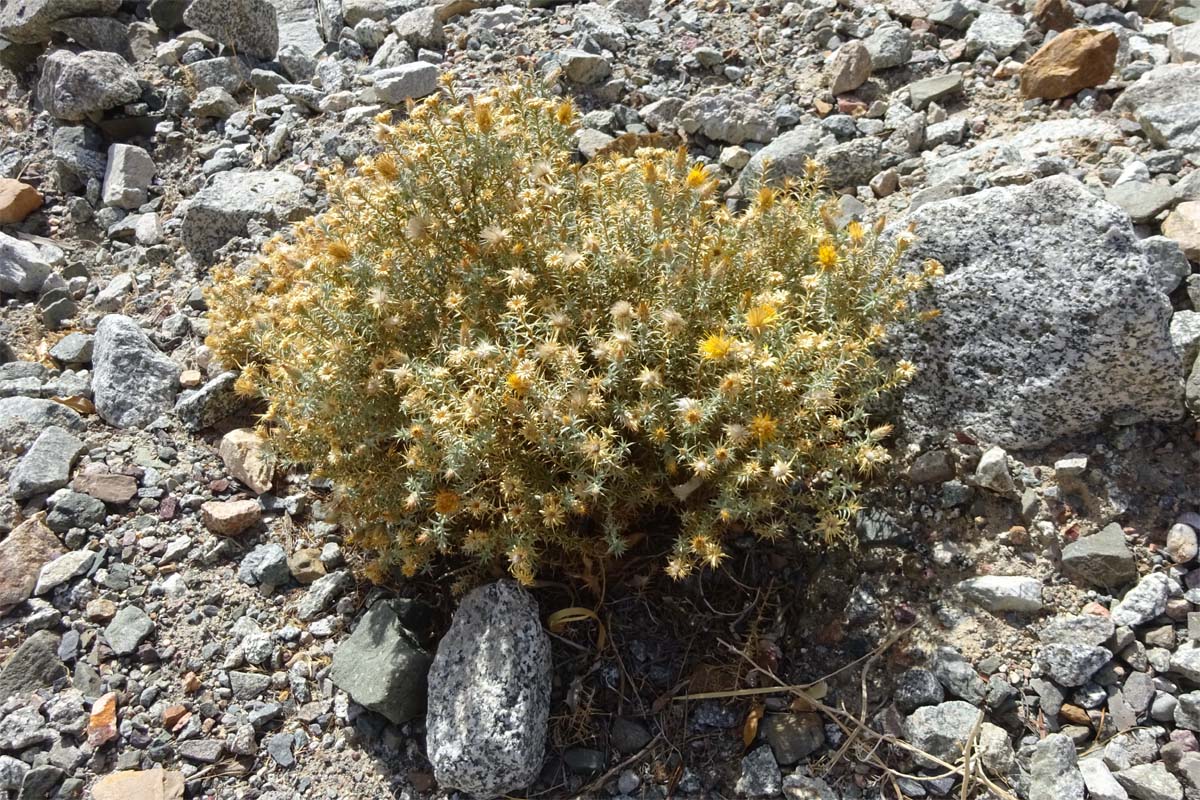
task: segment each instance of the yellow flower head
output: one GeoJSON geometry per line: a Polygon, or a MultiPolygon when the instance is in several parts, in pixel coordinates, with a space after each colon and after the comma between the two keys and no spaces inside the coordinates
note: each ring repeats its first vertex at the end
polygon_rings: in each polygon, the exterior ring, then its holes
{"type": "Polygon", "coordinates": [[[752,435],[756,437],[760,444],[771,441],[776,437],[778,430],[778,421],[772,416],[768,414],[758,414],[752,418],[749,424],[749,429],[752,435]]]}
{"type": "Polygon", "coordinates": [[[864,229],[860,222],[856,220],[852,220],[846,227],[847,234],[851,241],[856,246],[861,245],[864,238],[864,229]]]}
{"type": "Polygon", "coordinates": [[[733,340],[722,333],[714,333],[705,338],[700,344],[698,348],[699,355],[705,360],[721,360],[725,358],[729,355],[733,345],[733,340]]]}
{"type": "Polygon", "coordinates": [[[708,181],[708,176],[705,167],[699,164],[695,164],[689,171],[684,182],[688,188],[695,190],[704,187],[708,181]]]}
{"type": "Polygon", "coordinates": [[[778,315],[775,307],[769,303],[763,303],[753,307],[747,312],[745,316],[747,326],[754,334],[760,334],[775,320],[778,315]]]}
{"type": "Polygon", "coordinates": [[[762,187],[758,189],[755,197],[754,206],[759,212],[767,212],[774,206],[778,195],[776,191],[770,187],[762,187]]]}
{"type": "Polygon", "coordinates": [[[529,389],[531,385],[531,381],[525,376],[515,371],[509,373],[506,377],[506,383],[509,389],[515,394],[519,396],[525,394],[529,389]]]}
{"type": "Polygon", "coordinates": [[[818,249],[818,261],[822,269],[829,270],[836,266],[839,260],[839,256],[835,246],[831,241],[826,241],[821,243],[818,249]]]}

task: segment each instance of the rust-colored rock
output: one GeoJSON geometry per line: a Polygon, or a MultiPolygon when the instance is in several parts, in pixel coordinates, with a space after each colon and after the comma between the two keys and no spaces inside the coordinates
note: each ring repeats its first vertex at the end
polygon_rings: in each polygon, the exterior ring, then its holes
{"type": "Polygon", "coordinates": [[[181,722],[190,717],[190,713],[184,704],[174,704],[164,709],[162,718],[163,726],[166,730],[174,732],[181,722]]]}
{"type": "Polygon", "coordinates": [[[41,207],[43,203],[43,199],[38,190],[32,186],[16,180],[4,178],[0,178],[0,224],[10,224],[22,222],[34,211],[41,207]]]}
{"type": "Polygon", "coordinates": [[[203,523],[210,531],[221,535],[236,536],[258,523],[261,518],[262,507],[257,500],[233,500],[229,501],[212,501],[201,504],[201,515],[203,523]]]}
{"type": "Polygon", "coordinates": [[[1075,22],[1075,15],[1067,0],[1037,0],[1033,12],[1033,20],[1042,30],[1064,31],[1072,28],[1075,22]]]}
{"type": "Polygon", "coordinates": [[[1119,41],[1113,32],[1079,28],[1065,31],[1040,48],[1025,64],[1021,71],[1021,93],[1028,98],[1055,99],[1070,96],[1086,88],[1102,85],[1110,78],[1116,61],[1119,41]]]}
{"type": "Polygon", "coordinates": [[[78,492],[86,494],[103,502],[114,505],[124,505],[131,501],[137,494],[138,487],[136,479],[131,476],[112,473],[100,473],[77,475],[71,487],[78,492]]]}
{"type": "Polygon", "coordinates": [[[23,523],[10,533],[0,544],[0,615],[6,613],[13,607],[29,598],[36,584],[39,573],[43,565],[63,554],[64,550],[59,539],[44,523],[44,514],[40,514],[23,523]]]}
{"type": "Polygon", "coordinates": [[[117,697],[115,693],[109,692],[97,699],[93,705],[90,713],[87,731],[87,741],[94,748],[99,748],[117,736],[116,718],[117,714],[117,697]]]}

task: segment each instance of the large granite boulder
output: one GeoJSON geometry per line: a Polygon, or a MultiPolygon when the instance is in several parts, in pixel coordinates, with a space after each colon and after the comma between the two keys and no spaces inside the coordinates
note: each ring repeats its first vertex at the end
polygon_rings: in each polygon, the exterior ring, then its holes
{"type": "Polygon", "coordinates": [[[1136,238],[1126,213],[1093,195],[1076,179],[1058,175],[1021,187],[1006,187],[925,205],[904,221],[915,225],[915,240],[904,256],[903,265],[916,270],[927,258],[941,261],[946,271],[924,302],[941,312],[937,318],[912,330],[900,348],[920,369],[904,395],[904,418],[915,433],[964,431],[1010,449],[1041,447],[1061,437],[1091,431],[1109,422],[1172,421],[1182,416],[1184,371],[1169,334],[1171,304],[1161,289],[1147,247],[1136,238]]]}

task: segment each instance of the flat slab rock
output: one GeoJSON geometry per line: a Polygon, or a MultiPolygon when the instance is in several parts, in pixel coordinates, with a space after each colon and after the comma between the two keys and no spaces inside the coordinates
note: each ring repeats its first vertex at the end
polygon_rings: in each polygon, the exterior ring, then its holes
{"type": "Polygon", "coordinates": [[[1156,284],[1152,261],[1123,211],[1091,194],[1077,179],[1057,175],[1017,188],[998,188],[923,206],[903,222],[915,224],[916,240],[903,257],[903,265],[915,270],[928,258],[943,263],[947,275],[936,281],[926,302],[942,315],[913,329],[901,349],[920,369],[904,397],[904,417],[914,432],[942,433],[964,431],[1011,449],[1042,447],[1064,436],[1097,430],[1108,422],[1175,421],[1183,414],[1183,368],[1169,336],[1170,302],[1156,284]]]}
{"type": "Polygon", "coordinates": [[[276,225],[303,218],[306,212],[302,180],[298,177],[285,172],[258,171],[254,172],[225,172],[215,175],[210,182],[190,200],[182,217],[181,236],[185,247],[193,257],[205,265],[213,262],[216,251],[234,237],[246,235],[248,223],[253,219],[276,225]]]}
{"type": "Polygon", "coordinates": [[[477,589],[465,597],[455,615],[450,629],[439,644],[429,675],[428,714],[426,719],[428,756],[437,780],[443,788],[456,788],[479,797],[493,797],[527,786],[535,780],[542,766],[549,710],[551,661],[549,640],[539,620],[536,602],[513,581],[501,581],[477,589]]]}

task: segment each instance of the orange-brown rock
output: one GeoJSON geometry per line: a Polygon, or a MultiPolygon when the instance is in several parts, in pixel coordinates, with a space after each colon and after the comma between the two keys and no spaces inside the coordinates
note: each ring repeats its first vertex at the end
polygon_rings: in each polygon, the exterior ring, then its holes
{"type": "Polygon", "coordinates": [[[42,196],[34,187],[19,181],[0,177],[0,224],[21,223],[31,213],[42,206],[43,202],[42,196]]]}
{"type": "Polygon", "coordinates": [[[179,772],[155,768],[150,770],[113,772],[100,778],[93,787],[91,797],[95,800],[182,800],[184,796],[185,777],[179,772]]]}
{"type": "Polygon", "coordinates": [[[115,693],[109,692],[97,699],[91,709],[87,731],[87,741],[94,748],[98,748],[117,737],[116,719],[117,715],[117,697],[115,693]]]}
{"type": "Polygon", "coordinates": [[[30,597],[35,586],[41,567],[63,553],[62,545],[58,538],[44,523],[44,514],[39,514],[23,523],[11,532],[0,544],[0,615],[30,597]]]}
{"type": "Polygon", "coordinates": [[[1033,12],[1033,20],[1042,30],[1064,31],[1072,28],[1075,22],[1075,15],[1066,0],[1037,0],[1033,12]]]}
{"type": "Polygon", "coordinates": [[[1119,43],[1117,36],[1111,32],[1079,28],[1065,31],[1040,48],[1025,64],[1021,71],[1021,93],[1028,98],[1055,99],[1070,96],[1086,88],[1102,85],[1110,78],[1115,64],[1119,43]]]}

